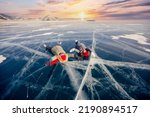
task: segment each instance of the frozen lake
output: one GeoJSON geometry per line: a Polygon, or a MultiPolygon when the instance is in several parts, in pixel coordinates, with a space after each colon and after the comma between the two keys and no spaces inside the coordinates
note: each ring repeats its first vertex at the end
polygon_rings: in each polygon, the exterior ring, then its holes
{"type": "Polygon", "coordinates": [[[82,100],[101,100],[144,99],[150,99],[150,33],[149,35],[150,25],[145,22],[95,22],[43,22],[38,21],[34,22],[30,21],[28,22],[0,22],[0,99],[41,99],[52,100],[75,100],[73,99],[82,100]],[[96,54],[96,57],[91,57],[90,60],[80,61],[70,61],[63,65],[59,63],[55,66],[50,67],[45,65],[52,55],[46,51],[43,45],[44,43],[52,45],[59,41],[62,41],[62,45],[66,52],[75,46],[74,41],[78,40],[86,45],[96,54]]]}

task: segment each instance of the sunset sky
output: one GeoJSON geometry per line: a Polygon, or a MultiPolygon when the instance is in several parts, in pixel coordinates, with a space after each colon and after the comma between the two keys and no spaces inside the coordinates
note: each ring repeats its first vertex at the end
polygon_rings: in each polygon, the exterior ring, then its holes
{"type": "Polygon", "coordinates": [[[24,17],[33,18],[37,18],[49,15],[53,17],[64,18],[75,18],[86,19],[84,18],[93,19],[150,19],[150,0],[0,0],[0,13],[10,14],[12,15],[24,17]]]}

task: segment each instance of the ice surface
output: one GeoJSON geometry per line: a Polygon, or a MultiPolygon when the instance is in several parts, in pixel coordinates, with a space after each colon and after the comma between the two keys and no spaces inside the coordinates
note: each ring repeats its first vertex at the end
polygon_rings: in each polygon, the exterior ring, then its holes
{"type": "Polygon", "coordinates": [[[119,24],[100,22],[31,22],[20,22],[8,22],[6,23],[2,22],[0,29],[0,59],[3,60],[5,56],[7,61],[0,63],[0,98],[3,99],[73,99],[77,100],[96,99],[150,99],[150,82],[149,78],[150,72],[150,51],[149,43],[150,45],[149,33],[150,25],[143,23],[128,23],[123,25],[118,23],[119,24]],[[79,40],[92,50],[93,54],[89,60],[79,61],[70,61],[65,64],[58,64],[55,66],[49,67],[45,65],[46,63],[52,55],[44,49],[43,44],[55,45],[60,40],[65,51],[69,53],[69,50],[74,47],[74,40],[79,40]]]}

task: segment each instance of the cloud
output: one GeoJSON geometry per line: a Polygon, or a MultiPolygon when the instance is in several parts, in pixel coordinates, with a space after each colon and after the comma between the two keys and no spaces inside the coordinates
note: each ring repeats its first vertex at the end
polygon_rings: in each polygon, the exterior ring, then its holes
{"type": "Polygon", "coordinates": [[[5,2],[0,2],[0,5],[13,5],[13,3],[9,1],[3,1],[5,2]]]}
{"type": "Polygon", "coordinates": [[[14,3],[12,2],[7,1],[3,1],[1,2],[0,3],[0,11],[2,11],[7,10],[8,11],[13,5],[14,7],[14,3]],[[8,10],[8,8],[9,8],[9,9],[8,10]]]}
{"type": "Polygon", "coordinates": [[[46,10],[38,9],[32,9],[28,10],[29,13],[34,14],[39,14],[44,12],[46,10]]]}
{"type": "Polygon", "coordinates": [[[149,15],[150,11],[150,10],[144,10],[146,11],[141,11],[136,13],[143,13],[141,14],[145,13],[143,14],[148,13],[149,15]]]}
{"type": "Polygon", "coordinates": [[[102,8],[104,8],[98,11],[100,11],[99,13],[99,17],[107,18],[108,16],[108,18],[117,19],[127,19],[125,20],[129,19],[131,20],[134,19],[150,19],[150,11],[148,6],[150,6],[150,2],[147,0],[144,1],[144,2],[141,0],[125,0],[119,1],[120,0],[112,2],[111,2],[104,4],[102,8]]]}
{"type": "Polygon", "coordinates": [[[108,13],[110,12],[104,14],[106,15],[103,16],[108,17],[112,17],[122,19],[127,19],[131,20],[132,18],[137,19],[146,19],[144,18],[149,19],[150,19],[150,13],[149,15],[150,11],[150,10],[143,10],[145,11],[141,11],[126,13],[108,13]]]}
{"type": "Polygon", "coordinates": [[[73,5],[79,4],[80,3],[86,0],[48,0],[47,3],[48,4],[56,4],[65,3],[72,6],[73,5]]]}
{"type": "Polygon", "coordinates": [[[29,10],[25,11],[23,15],[24,15],[28,17],[32,18],[36,17],[35,18],[37,17],[37,19],[40,15],[41,17],[44,12],[45,14],[45,10],[43,9],[27,9],[29,10]]]}
{"type": "Polygon", "coordinates": [[[123,1],[118,1],[110,2],[103,5],[114,5],[124,3],[131,1],[132,0],[121,0],[123,1]]]}
{"type": "Polygon", "coordinates": [[[75,5],[79,4],[84,1],[86,0],[71,0],[67,3],[72,6],[75,5]]]}
{"type": "Polygon", "coordinates": [[[150,2],[145,2],[143,3],[137,4],[137,6],[150,6],[150,2]]]}
{"type": "Polygon", "coordinates": [[[126,5],[123,7],[132,7],[145,6],[150,6],[150,2],[142,2],[144,3],[139,3],[132,5],[126,5]]]}
{"type": "Polygon", "coordinates": [[[56,4],[63,3],[65,1],[63,0],[48,0],[47,3],[50,4],[56,4]]]}
{"type": "Polygon", "coordinates": [[[36,4],[41,7],[44,7],[46,4],[44,0],[38,0],[36,4]]]}

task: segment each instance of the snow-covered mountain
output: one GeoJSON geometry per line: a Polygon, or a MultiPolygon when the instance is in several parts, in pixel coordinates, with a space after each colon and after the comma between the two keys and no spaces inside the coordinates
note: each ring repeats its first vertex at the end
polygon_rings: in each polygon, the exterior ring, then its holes
{"type": "Polygon", "coordinates": [[[24,20],[24,18],[19,17],[15,16],[2,13],[0,13],[0,20],[24,20]]]}
{"type": "Polygon", "coordinates": [[[42,18],[40,19],[43,21],[58,21],[60,19],[57,17],[52,17],[48,15],[46,16],[45,16],[42,18]]]}
{"type": "Polygon", "coordinates": [[[0,19],[3,20],[13,20],[15,17],[1,13],[0,14],[0,19]]]}

